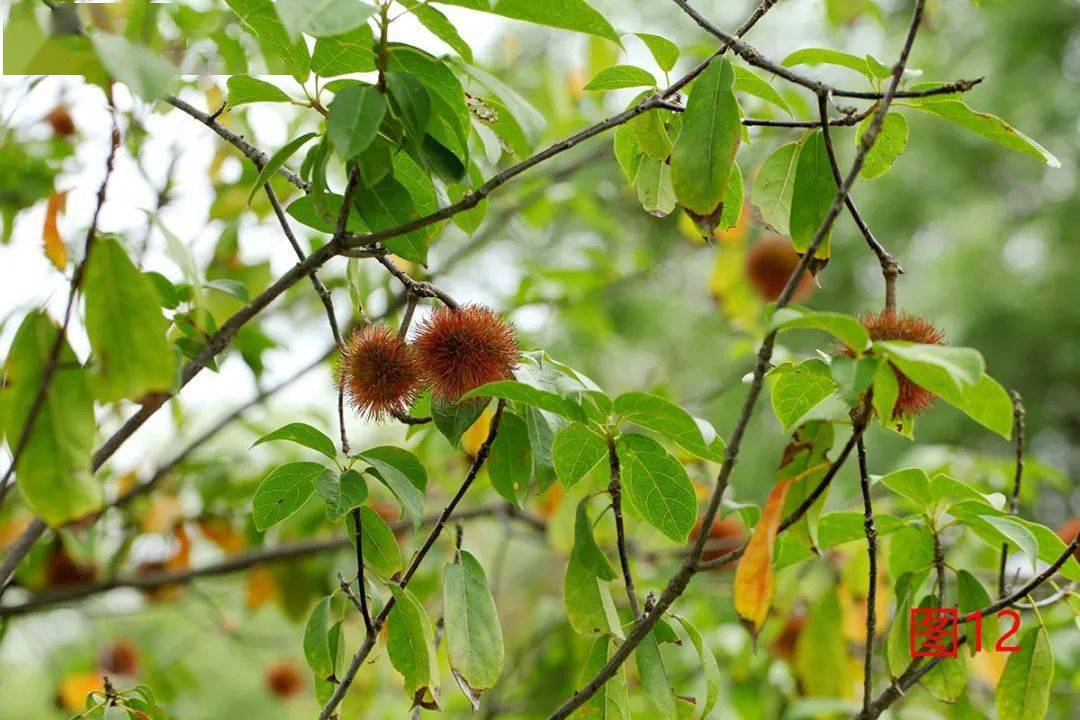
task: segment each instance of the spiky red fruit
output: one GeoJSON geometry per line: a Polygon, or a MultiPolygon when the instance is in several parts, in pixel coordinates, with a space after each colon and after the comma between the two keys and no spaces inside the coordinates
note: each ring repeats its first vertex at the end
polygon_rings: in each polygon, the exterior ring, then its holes
{"type": "MultiPolygon", "coordinates": [[[[800,259],[788,240],[780,236],[772,235],[753,245],[747,257],[746,268],[747,277],[760,295],[767,301],[774,301],[778,299],[800,259]]],[[[807,298],[814,290],[814,280],[808,271],[801,277],[793,295],[793,300],[798,301],[807,298]]]]}
{"type": "MultiPolygon", "coordinates": [[[[915,314],[886,310],[879,313],[869,313],[863,316],[861,320],[873,340],[898,340],[926,344],[945,344],[944,332],[925,319],[915,314]]],[[[892,364],[892,369],[898,381],[898,395],[893,412],[893,421],[912,417],[928,409],[936,398],[935,394],[917,385],[892,364]]],[[[850,356],[850,350],[845,350],[845,354],[850,356]]]]}
{"type": "Polygon", "coordinates": [[[346,340],[339,369],[339,381],[351,405],[357,413],[371,420],[382,420],[403,414],[407,411],[420,387],[421,374],[415,350],[405,342],[395,330],[384,324],[372,324],[356,331],[346,340]]]}
{"type": "Polygon", "coordinates": [[[294,664],[286,662],[271,664],[266,670],[266,681],[268,688],[273,695],[280,698],[287,698],[295,696],[301,691],[303,684],[303,676],[294,664]]]}
{"type": "Polygon", "coordinates": [[[70,137],[76,133],[76,128],[72,117],[68,109],[62,105],[58,105],[51,110],[45,117],[46,122],[51,126],[55,137],[64,138],[70,137]]]}
{"type": "Polygon", "coordinates": [[[432,313],[420,327],[415,343],[427,383],[431,385],[434,397],[455,401],[469,391],[487,383],[510,378],[517,361],[518,352],[515,329],[490,308],[478,305],[469,305],[457,309],[441,308],[432,313]]]}

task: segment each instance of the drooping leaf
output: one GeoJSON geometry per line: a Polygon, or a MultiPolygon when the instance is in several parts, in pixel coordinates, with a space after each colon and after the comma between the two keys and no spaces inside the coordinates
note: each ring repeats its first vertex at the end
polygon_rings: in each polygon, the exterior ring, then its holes
{"type": "Polygon", "coordinates": [[[659,217],[663,217],[671,213],[676,208],[676,200],[672,185],[671,166],[651,156],[642,156],[634,182],[638,199],[645,211],[659,217]]]}
{"type": "Polygon", "coordinates": [[[367,484],[360,472],[350,469],[339,474],[329,471],[316,476],[316,488],[320,495],[326,503],[329,516],[331,520],[336,521],[354,508],[361,506],[368,497],[368,489],[367,484]]]}
{"type": "Polygon", "coordinates": [[[559,431],[555,436],[551,447],[552,459],[557,477],[568,487],[573,486],[607,457],[608,451],[604,438],[583,423],[574,422],[559,431]]]}
{"type": "MultiPolygon", "coordinates": [[[[604,683],[582,706],[577,713],[582,717],[594,720],[630,720],[629,701],[626,682],[625,665],[622,665],[611,678],[604,683]]],[[[604,667],[617,647],[615,640],[606,635],[597,638],[591,646],[579,676],[579,683],[587,683],[604,667]]]]}
{"type": "Polygon", "coordinates": [[[776,536],[791,480],[785,480],[776,484],[770,492],[762,511],[761,518],[736,569],[734,589],[734,600],[736,612],[755,635],[759,632],[770,609],[774,588],[773,565],[772,561],[776,536]]]}
{"type": "MultiPolygon", "coordinates": [[[[834,442],[835,434],[832,423],[820,421],[809,421],[798,427],[785,447],[781,459],[781,466],[777,474],[777,481],[791,481],[787,494],[784,515],[792,514],[813,494],[831,466],[827,456],[834,442]]],[[[818,523],[828,495],[827,487],[787,532],[788,540],[795,539],[812,549],[818,547],[818,523]]]]}
{"type": "Polygon", "coordinates": [[[763,220],[777,232],[784,235],[789,235],[791,206],[797,163],[801,146],[799,142],[791,142],[777,148],[766,158],[754,180],[751,190],[751,202],[760,212],[763,220]]]}
{"type": "Polygon", "coordinates": [[[509,411],[503,413],[498,432],[492,444],[486,467],[493,486],[500,495],[510,502],[520,507],[522,501],[529,489],[532,463],[532,451],[525,420],[509,411]]]}
{"type": "Polygon", "coordinates": [[[704,691],[696,695],[696,709],[693,720],[702,720],[707,717],[719,698],[721,683],[721,676],[719,667],[712,651],[704,642],[700,632],[692,623],[680,616],[675,616],[683,628],[698,654],[702,667],[705,683],[704,691]]]}
{"type": "Polygon", "coordinates": [[[307,462],[297,462],[283,465],[271,471],[256,489],[252,501],[252,512],[256,529],[264,531],[284,520],[300,509],[315,491],[316,478],[322,473],[330,472],[319,463],[307,462]]]}
{"type": "MultiPolygon", "coordinates": [[[[18,486],[30,507],[49,525],[55,527],[98,510],[103,502],[103,490],[90,471],[96,424],[85,372],[66,340],[61,346],[57,366],[15,469],[18,486]]],[[[31,409],[41,388],[43,374],[57,337],[58,328],[43,311],[32,311],[25,316],[12,341],[4,368],[5,384],[0,387],[0,414],[9,447],[15,447],[22,435],[31,409]]]]}
{"type": "MultiPolygon", "coordinates": [[[[977,578],[965,569],[957,569],[957,605],[960,618],[990,605],[992,601],[988,591],[977,578]]],[[[978,651],[977,635],[981,637],[982,649],[993,649],[998,641],[999,633],[999,622],[995,615],[991,614],[981,618],[981,632],[979,632],[975,620],[966,623],[961,627],[967,638],[967,649],[973,657],[978,651]]]]}
{"type": "Polygon", "coordinates": [[[138,400],[149,393],[168,392],[174,383],[175,356],[167,337],[168,323],[162,314],[153,285],[133,264],[118,241],[114,237],[104,236],[97,240],[87,263],[84,290],[86,301],[86,326],[96,366],[95,393],[100,399],[111,402],[126,398],[138,400]]]}
{"type": "Polygon", "coordinates": [[[432,5],[414,0],[406,3],[415,17],[424,27],[454,50],[467,63],[473,63],[473,53],[471,47],[461,36],[451,21],[440,11],[432,5]]]}
{"type": "Polygon", "coordinates": [[[605,593],[610,603],[610,591],[606,583],[616,578],[615,571],[594,538],[592,524],[587,511],[587,501],[582,501],[577,507],[573,544],[564,581],[564,602],[568,619],[572,628],[580,634],[605,633],[612,631],[605,607],[605,593]]]}
{"type": "Polygon", "coordinates": [[[842,632],[837,632],[843,623],[842,608],[835,588],[831,588],[809,607],[806,624],[796,643],[795,654],[795,672],[805,693],[810,696],[831,698],[844,697],[849,690],[850,676],[847,640],[842,632]]]}
{"type": "Polygon", "coordinates": [[[60,234],[58,224],[58,218],[64,211],[66,205],[67,191],[52,193],[48,199],[42,236],[44,253],[55,268],[63,272],[66,268],[68,255],[66,246],[60,234]]]}
{"type": "Polygon", "coordinates": [[[646,33],[634,33],[638,38],[642,40],[649,50],[657,64],[665,72],[669,72],[675,67],[680,55],[679,47],[670,40],[658,35],[646,33]]]}
{"type": "Polygon", "coordinates": [[[461,401],[479,397],[494,397],[512,401],[535,407],[580,422],[587,421],[583,409],[574,401],[543,389],[537,388],[518,381],[508,380],[492,382],[475,389],[462,396],[461,401]]]}
{"type": "Polygon", "coordinates": [[[305,144],[317,134],[311,131],[293,139],[274,153],[260,171],[249,193],[248,202],[249,204],[255,195],[284,164],[290,158],[305,144]]]}
{"type": "Polygon", "coordinates": [[[662,533],[677,543],[685,543],[696,519],[696,493],[683,465],[656,441],[646,436],[638,434],[624,434],[616,444],[623,471],[622,476],[625,495],[645,520],[662,533]]]}
{"type": "Polygon", "coordinates": [[[445,565],[443,602],[447,649],[452,672],[476,710],[480,693],[492,687],[500,675],[504,658],[503,638],[495,604],[483,568],[473,555],[461,550],[456,562],[445,565]]]}
{"type": "Polygon", "coordinates": [[[699,457],[717,462],[723,462],[724,442],[707,422],[695,418],[675,404],[658,396],[637,392],[629,392],[617,397],[613,406],[614,411],[629,421],[659,433],[679,444],[682,448],[699,457]]]}
{"type": "Polygon", "coordinates": [[[309,616],[305,628],[303,639],[303,648],[305,657],[309,666],[317,678],[327,679],[334,675],[334,656],[330,651],[328,635],[331,597],[327,595],[317,602],[309,616]]]}
{"type": "Polygon", "coordinates": [[[433,421],[436,427],[446,438],[454,448],[459,447],[461,437],[481,416],[488,403],[481,400],[475,400],[456,403],[433,397],[431,405],[433,421]]]}
{"type": "Polygon", "coordinates": [[[368,85],[350,85],[336,94],[328,109],[329,115],[326,122],[327,134],[338,156],[344,161],[355,157],[368,147],[375,138],[386,111],[386,102],[383,96],[375,87],[368,85]]]}
{"type": "Polygon", "coordinates": [[[437,707],[439,688],[439,677],[432,628],[427,612],[417,598],[407,589],[394,584],[389,584],[396,603],[388,618],[387,651],[392,665],[404,678],[405,690],[414,706],[437,707]]]}
{"type": "Polygon", "coordinates": [[[680,204],[700,216],[710,217],[724,201],[732,166],[741,138],[741,119],[738,104],[733,91],[734,72],[728,59],[714,59],[709,66],[696,80],[689,94],[683,118],[683,127],[673,150],[671,162],[673,187],[680,204]]]}
{"type": "Polygon", "coordinates": [[[919,681],[930,695],[941,702],[950,703],[955,703],[963,694],[967,684],[967,666],[965,658],[959,656],[954,658],[948,657],[944,658],[919,681]]]}
{"type": "Polygon", "coordinates": [[[404,513],[413,524],[414,529],[419,527],[423,512],[423,493],[426,489],[427,481],[427,473],[422,463],[410,451],[394,446],[379,446],[357,453],[356,457],[370,465],[376,478],[390,490],[398,501],[404,513]]]}
{"type": "Polygon", "coordinates": [[[387,88],[399,116],[403,121],[408,131],[417,142],[421,142],[425,134],[431,111],[431,97],[425,86],[417,80],[406,74],[394,72],[386,75],[387,88]]]}
{"type": "MultiPolygon", "coordinates": [[[[792,193],[789,227],[794,249],[802,255],[807,252],[814,236],[821,226],[836,196],[837,188],[822,134],[819,129],[809,133],[802,142],[798,156],[792,193]]],[[[825,235],[815,254],[816,259],[827,260],[830,256],[831,229],[825,235]]]]}
{"type": "Polygon", "coordinates": [[[1054,658],[1046,630],[1039,626],[1026,631],[1019,644],[1021,649],[1011,654],[998,682],[995,699],[995,703],[1000,720],[1040,720],[1045,717],[1048,708],[1050,691],[1054,674],[1054,658]]]}
{"type": "Polygon", "coordinates": [[[669,720],[675,718],[677,710],[675,696],[673,692],[661,657],[658,643],[654,631],[650,631],[638,645],[634,652],[637,667],[640,678],[653,707],[657,712],[657,716],[669,720]]]}

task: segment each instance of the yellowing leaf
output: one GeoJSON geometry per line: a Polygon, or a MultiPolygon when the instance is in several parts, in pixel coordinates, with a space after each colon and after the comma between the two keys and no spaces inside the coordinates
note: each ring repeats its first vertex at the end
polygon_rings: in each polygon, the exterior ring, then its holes
{"type": "Polygon", "coordinates": [[[774,587],[772,560],[777,531],[791,479],[776,484],[767,498],[760,521],[755,528],[746,550],[736,570],[734,594],[735,608],[741,619],[749,625],[754,635],[759,631],[769,611],[774,587]]]}
{"type": "Polygon", "coordinates": [[[48,199],[43,230],[43,236],[44,252],[55,268],[63,272],[67,264],[67,249],[59,233],[58,224],[58,216],[65,211],[68,191],[53,193],[48,199]]]}

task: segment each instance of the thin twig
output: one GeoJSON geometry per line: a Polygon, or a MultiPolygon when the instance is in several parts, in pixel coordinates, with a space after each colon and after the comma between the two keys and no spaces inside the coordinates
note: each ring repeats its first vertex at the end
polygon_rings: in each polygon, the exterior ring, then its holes
{"type": "Polygon", "coordinates": [[[368,608],[362,538],[363,537],[361,511],[358,506],[351,511],[355,527],[355,544],[359,597],[359,609],[365,625],[366,632],[370,634],[373,630],[371,616],[368,608]]]}
{"type": "Polygon", "coordinates": [[[610,480],[608,489],[611,499],[616,531],[616,543],[628,599],[631,611],[635,619],[640,618],[640,610],[635,587],[630,567],[627,549],[621,498],[621,472],[620,463],[613,437],[609,435],[607,440],[610,474],[610,480]]]}
{"type": "Polygon", "coordinates": [[[867,550],[869,562],[868,577],[869,581],[867,599],[866,624],[864,658],[864,678],[863,709],[868,710],[871,701],[872,689],[872,668],[876,627],[877,569],[877,533],[870,491],[870,479],[867,464],[865,443],[861,435],[857,445],[860,476],[860,487],[864,508],[864,533],[867,540],[867,550]]]}
{"type": "MultiPolygon", "coordinates": [[[[413,558],[400,581],[400,587],[405,588],[442,532],[457,506],[472,484],[488,456],[500,425],[505,404],[504,400],[499,400],[487,437],[479,449],[466,477],[451,500],[440,514],[434,526],[413,558]]],[[[352,684],[361,666],[373,648],[378,634],[395,605],[395,598],[391,596],[373,622],[373,630],[368,632],[346,671],[319,715],[319,720],[329,720],[352,684]]]]}
{"type": "MultiPolygon", "coordinates": [[[[1025,411],[1019,391],[1013,390],[1010,394],[1013,406],[1014,427],[1016,435],[1015,440],[1015,461],[1014,482],[1009,507],[1010,514],[1016,515],[1019,509],[1019,497],[1021,488],[1024,465],[1025,437],[1025,411]]],[[[1006,570],[1009,546],[1003,542],[1000,557],[998,581],[998,597],[1004,597],[1006,590],[1006,570]]]]}

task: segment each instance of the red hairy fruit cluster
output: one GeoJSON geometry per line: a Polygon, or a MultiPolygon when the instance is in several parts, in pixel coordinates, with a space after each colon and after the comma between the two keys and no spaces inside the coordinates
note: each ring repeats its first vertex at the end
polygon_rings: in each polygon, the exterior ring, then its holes
{"type": "Polygon", "coordinates": [[[421,326],[415,339],[415,346],[421,361],[425,382],[431,386],[433,396],[454,402],[464,394],[487,383],[511,378],[518,352],[515,328],[489,308],[478,305],[469,305],[457,309],[441,308],[432,313],[421,326]]]}
{"type": "MultiPolygon", "coordinates": [[[[915,343],[945,345],[944,332],[922,317],[915,314],[886,310],[879,313],[869,313],[860,318],[873,341],[901,340],[915,343]]],[[[913,382],[893,365],[892,369],[898,381],[898,395],[893,412],[893,420],[914,417],[929,408],[937,396],[913,382]]],[[[849,357],[852,353],[845,348],[843,353],[849,357]]]]}
{"type": "MultiPolygon", "coordinates": [[[[746,267],[747,278],[762,298],[770,302],[778,299],[799,262],[800,258],[786,238],[775,235],[770,235],[753,246],[747,256],[746,267]]],[[[791,299],[797,302],[809,296],[815,287],[811,273],[803,273],[791,299]]]]}
{"type": "Polygon", "coordinates": [[[403,414],[408,410],[421,386],[421,369],[416,352],[395,330],[384,324],[371,324],[352,333],[343,348],[338,380],[354,411],[370,420],[382,420],[403,414]]]}

